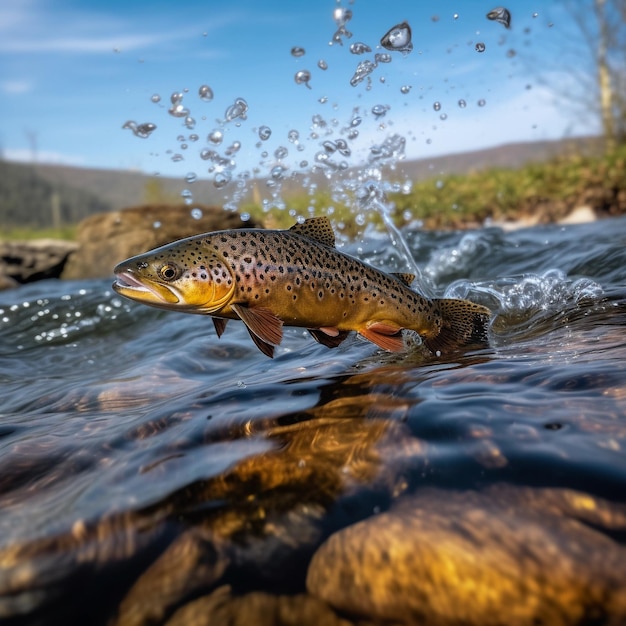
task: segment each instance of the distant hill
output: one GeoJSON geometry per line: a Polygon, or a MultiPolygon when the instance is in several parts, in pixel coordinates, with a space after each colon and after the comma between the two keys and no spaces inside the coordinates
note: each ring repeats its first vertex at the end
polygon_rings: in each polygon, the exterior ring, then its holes
{"type": "MultiPolygon", "coordinates": [[[[210,180],[197,180],[191,187],[182,179],[152,176],[137,172],[83,168],[55,165],[17,163],[0,160],[0,229],[18,226],[46,227],[76,222],[94,213],[147,203],[164,202],[180,202],[182,190],[191,188],[195,201],[209,205],[222,205],[225,190],[216,189],[210,180]]],[[[444,174],[460,174],[496,166],[508,168],[517,168],[529,162],[542,162],[561,154],[574,152],[593,153],[600,151],[601,143],[598,138],[575,139],[509,144],[487,149],[426,159],[402,161],[389,176],[398,179],[422,180],[444,174]]],[[[287,199],[302,190],[301,175],[292,180],[286,179],[283,184],[283,197],[287,199]]],[[[325,177],[321,173],[308,175],[322,190],[326,184],[325,177]]],[[[249,184],[250,190],[243,201],[252,202],[255,184],[249,184]]],[[[259,189],[265,189],[265,181],[258,181],[259,189]]]]}

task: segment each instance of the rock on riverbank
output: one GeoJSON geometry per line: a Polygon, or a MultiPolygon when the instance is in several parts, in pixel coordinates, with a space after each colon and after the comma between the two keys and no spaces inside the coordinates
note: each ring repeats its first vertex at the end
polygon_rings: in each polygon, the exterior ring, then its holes
{"type": "Polygon", "coordinates": [[[181,238],[216,230],[260,226],[252,220],[242,221],[239,214],[226,211],[219,207],[198,206],[192,211],[188,205],[146,205],[110,212],[96,214],[84,220],[79,224],[76,243],[58,240],[0,241],[0,290],[46,278],[81,279],[111,277],[115,265],[126,258],[181,238]]]}

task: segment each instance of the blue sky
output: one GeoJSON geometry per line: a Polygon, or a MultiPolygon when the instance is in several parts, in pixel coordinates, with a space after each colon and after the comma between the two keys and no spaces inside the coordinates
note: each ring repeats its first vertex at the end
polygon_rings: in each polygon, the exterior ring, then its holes
{"type": "Polygon", "coordinates": [[[222,156],[235,141],[242,147],[233,155],[239,171],[268,168],[276,163],[275,150],[286,147],[285,165],[293,169],[312,162],[323,140],[346,137],[351,120],[360,116],[359,136],[351,141],[351,166],[392,133],[406,137],[406,158],[421,158],[505,143],[598,132],[597,122],[591,115],[581,122],[571,116],[544,83],[567,85],[572,77],[558,72],[556,61],[560,43],[572,27],[567,13],[557,0],[512,0],[506,4],[512,15],[511,30],[484,17],[498,3],[473,0],[399,1],[344,0],[284,1],[232,0],[228,2],[189,0],[183,3],[155,0],[0,0],[0,147],[4,158],[68,163],[90,167],[132,169],[177,176],[190,172],[207,176],[207,162],[200,158],[202,148],[213,148],[222,156]],[[391,63],[379,64],[368,81],[349,85],[359,61],[373,59],[381,38],[389,28],[405,20],[412,26],[414,50],[406,55],[391,51],[391,63]],[[351,9],[353,16],[346,26],[353,36],[329,46],[336,27],[332,14],[337,7],[351,9]],[[196,126],[190,128],[168,113],[171,93],[180,92],[196,126]],[[247,118],[224,123],[225,111],[239,97],[248,103],[247,118]],[[156,129],[146,140],[121,127],[128,121],[156,124],[156,129]],[[293,80],[299,69],[311,71],[310,88],[293,80]],[[369,45],[373,52],[356,56],[349,47],[358,41],[369,45]],[[201,101],[197,89],[209,84],[215,97],[209,102],[201,101]],[[213,145],[206,138],[214,129],[223,132],[223,144],[213,145]],[[264,125],[272,130],[271,138],[261,143],[257,130],[264,125]],[[386,116],[378,118],[371,112],[375,105],[388,105],[386,116]],[[328,125],[322,129],[313,127],[312,118],[318,114],[328,125]],[[288,140],[291,130],[299,131],[298,143],[288,140]],[[290,52],[295,45],[305,50],[299,58],[290,52]],[[486,44],[484,53],[475,51],[477,42],[486,44]],[[319,69],[318,61],[325,60],[328,70],[319,69]],[[162,98],[158,104],[151,101],[156,93],[162,98]]]}

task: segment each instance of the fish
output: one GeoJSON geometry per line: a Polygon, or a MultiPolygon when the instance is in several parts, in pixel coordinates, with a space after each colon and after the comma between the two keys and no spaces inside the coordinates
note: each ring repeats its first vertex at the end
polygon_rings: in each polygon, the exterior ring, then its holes
{"type": "Polygon", "coordinates": [[[386,273],[337,249],[331,224],[327,217],[314,217],[295,224],[288,230],[234,229],[201,234],[179,240],[126,260],[115,267],[114,291],[125,297],[158,308],[211,316],[218,338],[224,333],[228,320],[242,320],[255,344],[267,357],[273,357],[276,346],[281,344],[284,326],[305,327],[316,341],[330,348],[338,347],[353,331],[388,352],[402,352],[405,348],[402,330],[417,332],[426,348],[437,355],[477,347],[487,347],[491,311],[482,305],[461,299],[429,299],[412,289],[414,275],[386,273]]]}

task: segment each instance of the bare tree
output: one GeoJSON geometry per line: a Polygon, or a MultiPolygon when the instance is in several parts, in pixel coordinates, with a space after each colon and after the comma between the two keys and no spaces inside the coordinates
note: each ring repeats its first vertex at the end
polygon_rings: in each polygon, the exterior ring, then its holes
{"type": "Polygon", "coordinates": [[[600,122],[607,149],[626,141],[626,0],[567,0],[564,5],[572,19],[573,31],[563,30],[553,43],[557,47],[551,55],[544,56],[540,64],[545,76],[539,78],[546,84],[551,85],[564,106],[577,113],[588,118],[590,114],[595,115],[600,122]],[[569,76],[566,87],[561,84],[555,85],[545,75],[552,76],[555,71],[569,76]],[[551,63],[545,60],[547,56],[556,59],[551,63]]]}
{"type": "Polygon", "coordinates": [[[596,88],[591,91],[595,106],[599,112],[604,137],[609,149],[626,139],[626,103],[624,62],[626,58],[626,0],[590,0],[583,2],[570,3],[569,10],[585,38],[595,66],[596,88]]]}

